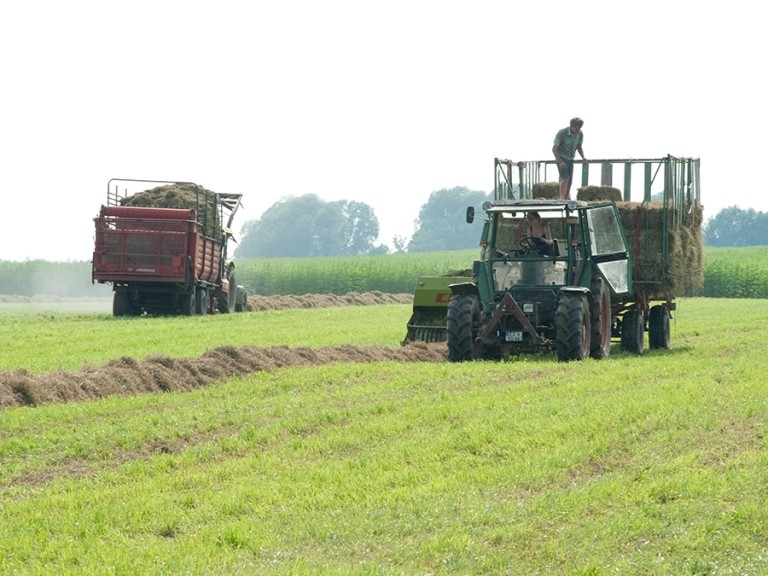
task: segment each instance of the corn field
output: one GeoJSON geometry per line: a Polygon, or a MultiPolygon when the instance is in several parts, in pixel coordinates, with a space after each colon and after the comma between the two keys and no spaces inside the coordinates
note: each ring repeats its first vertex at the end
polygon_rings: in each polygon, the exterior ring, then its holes
{"type": "MultiPolygon", "coordinates": [[[[256,259],[237,260],[236,265],[236,283],[244,285],[250,295],[344,294],[351,292],[411,293],[419,276],[437,275],[470,268],[480,251],[472,249],[460,251],[349,257],[256,259]]],[[[91,263],[86,261],[50,262],[42,260],[32,260],[20,262],[0,260],[0,295],[29,297],[42,296],[73,298],[111,296],[111,286],[91,284],[91,263]]],[[[768,298],[768,246],[750,247],[705,247],[704,285],[693,296],[739,298],[768,298]]]]}

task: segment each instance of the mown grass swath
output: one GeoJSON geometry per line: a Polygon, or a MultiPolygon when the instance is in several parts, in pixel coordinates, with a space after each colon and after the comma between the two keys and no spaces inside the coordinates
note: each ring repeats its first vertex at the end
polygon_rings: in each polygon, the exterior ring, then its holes
{"type": "MultiPolygon", "coordinates": [[[[749,301],[750,314],[743,316],[744,300],[681,299],[673,323],[673,349],[649,351],[639,357],[613,349],[611,360],[558,363],[550,356],[533,356],[506,363],[341,364],[263,372],[187,393],[146,395],[75,404],[3,410],[0,419],[0,571],[16,574],[84,573],[347,574],[763,574],[768,572],[766,445],[768,345],[768,300],[749,301]]],[[[256,313],[228,317],[262,332],[281,332],[287,316],[256,313]]],[[[333,311],[337,319],[346,317],[349,340],[368,338],[354,307],[333,311]]],[[[394,334],[402,327],[404,306],[375,318],[380,331],[394,334]]],[[[327,342],[323,322],[307,322],[306,341],[327,342]]],[[[164,338],[157,353],[174,346],[193,355],[198,345],[164,338]]],[[[141,323],[103,319],[104,324],[137,329],[141,323]]],[[[74,339],[88,338],[85,331],[74,330],[74,339]]]]}

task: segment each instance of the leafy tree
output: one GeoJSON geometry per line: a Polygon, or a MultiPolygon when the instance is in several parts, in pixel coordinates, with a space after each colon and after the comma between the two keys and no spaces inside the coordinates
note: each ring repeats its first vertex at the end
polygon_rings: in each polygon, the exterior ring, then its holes
{"type": "Polygon", "coordinates": [[[408,252],[418,252],[452,250],[460,250],[474,247],[479,244],[482,223],[482,219],[477,219],[473,225],[467,225],[465,218],[467,206],[474,206],[478,211],[483,202],[490,199],[491,195],[484,192],[470,190],[465,187],[455,187],[450,189],[443,189],[433,192],[426,203],[422,207],[415,223],[416,229],[407,246],[408,252]]]}
{"type": "MultiPolygon", "coordinates": [[[[347,243],[344,247],[344,254],[351,255],[367,254],[371,253],[374,248],[371,242],[379,236],[379,227],[378,220],[370,206],[361,202],[349,201],[342,204],[342,212],[345,217],[347,228],[345,235],[347,239],[347,243]]],[[[380,246],[375,248],[379,253],[382,247],[380,246]]]]}
{"type": "Polygon", "coordinates": [[[753,209],[742,209],[735,206],[731,206],[720,211],[706,223],[703,230],[705,244],[713,246],[741,246],[768,245],[768,213],[758,212],[753,209]]]}
{"type": "Polygon", "coordinates": [[[287,197],[272,205],[259,219],[246,222],[242,230],[242,239],[234,254],[238,257],[302,257],[369,254],[386,252],[386,247],[374,246],[373,242],[378,237],[379,223],[371,207],[364,203],[349,201],[325,202],[313,193],[297,197],[287,197]]]}

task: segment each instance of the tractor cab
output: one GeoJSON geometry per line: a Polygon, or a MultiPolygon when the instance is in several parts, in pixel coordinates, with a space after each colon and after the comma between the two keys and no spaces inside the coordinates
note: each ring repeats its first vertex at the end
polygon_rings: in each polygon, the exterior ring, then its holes
{"type": "MultiPolygon", "coordinates": [[[[488,297],[493,293],[513,291],[517,288],[579,286],[589,286],[593,276],[603,277],[616,295],[629,292],[631,285],[631,270],[626,243],[614,203],[590,203],[575,201],[543,200],[522,200],[506,202],[488,202],[483,206],[486,216],[481,244],[484,248],[481,258],[474,266],[478,284],[488,297]],[[540,229],[547,229],[546,237],[532,235],[531,214],[541,222],[540,229]]],[[[474,219],[474,211],[468,210],[467,221],[474,219]]]]}
{"type": "MultiPolygon", "coordinates": [[[[610,349],[611,299],[626,295],[631,289],[631,263],[617,209],[613,202],[587,202],[536,199],[532,200],[500,200],[484,203],[485,219],[481,241],[483,248],[480,260],[474,262],[472,280],[452,284],[447,320],[449,355],[454,360],[487,357],[506,357],[512,353],[560,347],[559,355],[564,359],[589,356],[606,357],[610,349]],[[569,315],[581,316],[576,321],[585,328],[580,332],[558,330],[558,325],[569,315]],[[584,330],[591,336],[582,340],[577,337],[584,330]],[[577,340],[580,345],[575,347],[569,343],[577,340]],[[561,345],[565,333],[569,341],[561,345]]],[[[474,210],[467,210],[467,222],[474,220],[474,210]]]]}

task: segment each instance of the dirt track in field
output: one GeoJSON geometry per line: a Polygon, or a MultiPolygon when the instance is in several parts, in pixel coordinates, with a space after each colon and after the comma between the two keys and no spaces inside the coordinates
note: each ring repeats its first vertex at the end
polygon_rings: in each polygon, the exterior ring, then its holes
{"type": "MultiPolygon", "coordinates": [[[[115,395],[130,395],[155,392],[188,391],[228,378],[287,367],[321,365],[336,362],[369,362],[386,361],[409,362],[442,362],[446,360],[446,346],[442,344],[426,344],[418,342],[401,347],[350,344],[341,346],[314,348],[292,348],[281,346],[265,348],[224,346],[210,350],[197,358],[172,358],[160,355],[153,355],[140,361],[130,357],[122,357],[99,367],[90,367],[74,372],[57,372],[35,375],[23,370],[0,372],[0,409],[15,406],[37,406],[50,403],[84,401],[115,395]]],[[[344,296],[249,297],[249,308],[259,310],[401,303],[412,303],[411,294],[393,295],[379,293],[361,294],[352,293],[344,296]]]]}

